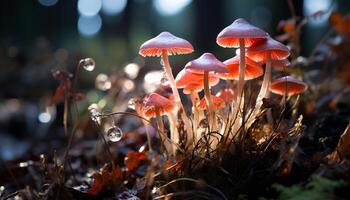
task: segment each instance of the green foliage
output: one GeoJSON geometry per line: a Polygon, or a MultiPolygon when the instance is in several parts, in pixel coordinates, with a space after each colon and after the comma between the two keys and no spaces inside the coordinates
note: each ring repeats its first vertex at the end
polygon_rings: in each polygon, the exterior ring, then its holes
{"type": "Polygon", "coordinates": [[[298,185],[294,185],[287,187],[279,184],[275,184],[273,187],[279,192],[279,195],[277,199],[282,200],[325,200],[334,199],[334,190],[344,185],[344,181],[337,181],[318,176],[314,176],[310,182],[304,186],[298,185]]]}

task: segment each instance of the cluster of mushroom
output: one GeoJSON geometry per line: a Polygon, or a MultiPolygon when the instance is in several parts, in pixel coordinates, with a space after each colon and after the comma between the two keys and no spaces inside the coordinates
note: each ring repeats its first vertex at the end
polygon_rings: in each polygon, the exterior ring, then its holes
{"type": "Polygon", "coordinates": [[[270,37],[268,33],[250,24],[243,19],[237,19],[230,25],[221,31],[216,40],[217,44],[223,47],[240,48],[236,52],[237,55],[223,62],[219,61],[212,53],[205,53],[198,58],[187,63],[174,79],[168,57],[169,55],[184,54],[192,53],[194,50],[192,45],[187,41],[175,36],[168,32],[163,32],[154,38],[147,41],[141,45],[139,53],[143,56],[161,56],[171,92],[164,95],[158,92],[151,93],[145,99],[144,107],[145,107],[144,115],[147,117],[156,117],[159,129],[165,133],[161,115],[167,114],[170,122],[170,138],[166,138],[167,134],[161,134],[161,139],[166,139],[171,142],[167,145],[167,151],[172,153],[176,152],[176,145],[170,144],[171,143],[179,144],[179,136],[176,129],[176,117],[178,112],[184,124],[187,134],[187,147],[195,143],[202,137],[196,132],[199,120],[206,117],[211,131],[221,131],[220,127],[218,127],[216,117],[220,112],[217,111],[224,108],[228,105],[232,105],[231,112],[227,114],[236,121],[234,127],[239,127],[244,120],[252,121],[255,113],[259,111],[261,107],[263,98],[268,98],[271,92],[284,96],[302,93],[307,89],[307,85],[301,81],[289,76],[284,77],[277,79],[271,83],[271,72],[273,67],[278,70],[290,64],[287,58],[290,55],[289,50],[286,46],[270,37]],[[241,110],[244,104],[244,83],[249,80],[264,76],[261,88],[257,98],[251,119],[242,119],[241,110]],[[215,95],[211,94],[211,88],[219,83],[220,79],[227,80],[237,80],[236,88],[225,88],[215,95]],[[182,103],[178,89],[183,89],[183,93],[190,96],[192,103],[193,119],[190,120],[182,103]],[[200,99],[198,93],[204,89],[204,97],[200,99]],[[208,110],[205,116],[203,110],[208,110]],[[236,120],[237,116],[241,118],[240,120],[236,120]],[[265,69],[262,67],[265,63],[265,69]]]}

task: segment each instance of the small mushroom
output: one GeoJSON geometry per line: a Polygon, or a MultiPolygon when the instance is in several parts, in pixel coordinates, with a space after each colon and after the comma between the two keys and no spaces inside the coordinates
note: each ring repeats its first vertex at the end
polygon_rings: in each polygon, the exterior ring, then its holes
{"type": "MultiPolygon", "coordinates": [[[[227,67],[229,71],[229,73],[221,74],[219,74],[219,77],[226,80],[228,79],[239,80],[239,72],[240,60],[240,56],[238,55],[225,61],[224,62],[224,63],[227,67]]],[[[254,61],[247,57],[246,58],[246,65],[244,71],[244,80],[249,80],[257,78],[263,75],[263,69],[260,64],[254,61]]]]}
{"type": "MultiPolygon", "coordinates": [[[[190,70],[182,69],[178,74],[175,79],[176,84],[177,88],[184,88],[188,85],[193,83],[194,84],[201,84],[203,85],[204,80],[203,74],[194,72],[190,70]]],[[[209,73],[208,77],[210,86],[213,86],[219,83],[220,80],[219,79],[218,75],[213,73],[209,73]]]]}
{"type": "Polygon", "coordinates": [[[257,100],[257,104],[261,104],[262,99],[269,96],[269,92],[268,91],[271,77],[271,73],[272,69],[271,60],[279,60],[286,59],[290,54],[290,52],[288,48],[283,44],[269,37],[268,39],[264,41],[258,42],[254,44],[248,48],[247,53],[248,57],[258,62],[266,62],[266,65],[265,72],[262,85],[257,100]]]}
{"type": "Polygon", "coordinates": [[[202,56],[197,59],[191,61],[186,64],[185,69],[191,70],[195,73],[199,73],[203,74],[204,78],[204,89],[205,97],[210,110],[211,104],[210,94],[209,81],[209,72],[222,73],[226,73],[229,71],[228,70],[224,64],[216,58],[213,54],[209,53],[204,53],[202,56]]]}
{"type": "MultiPolygon", "coordinates": [[[[245,54],[246,47],[249,47],[255,43],[265,39],[269,36],[266,32],[257,27],[250,24],[245,20],[241,18],[235,20],[232,24],[228,26],[219,33],[216,40],[217,44],[223,47],[235,47],[235,48],[239,47],[240,53],[240,57],[239,78],[237,88],[235,92],[237,96],[236,104],[232,110],[232,116],[237,116],[240,107],[244,107],[242,105],[244,101],[242,101],[245,75],[244,70],[246,64],[245,62],[246,52],[245,54]]],[[[236,127],[238,127],[238,123],[236,123],[236,127]]]]}
{"type": "Polygon", "coordinates": [[[191,70],[192,71],[196,73],[202,73],[204,77],[204,90],[205,98],[207,102],[209,109],[209,124],[212,124],[214,131],[216,128],[216,123],[214,109],[215,109],[212,105],[211,98],[210,98],[209,77],[209,72],[220,73],[226,73],[229,71],[228,70],[224,64],[216,58],[213,54],[209,53],[205,53],[197,59],[191,61],[186,64],[185,69],[191,70]]]}
{"type": "Polygon", "coordinates": [[[168,138],[164,131],[164,124],[161,116],[172,111],[174,109],[174,105],[173,102],[166,98],[156,93],[151,93],[145,100],[143,110],[144,108],[144,116],[148,118],[150,118],[155,117],[157,122],[158,128],[161,132],[159,134],[166,151],[169,153],[171,152],[171,143],[170,143],[168,138]]]}
{"type": "MultiPolygon", "coordinates": [[[[212,106],[217,109],[224,108],[225,106],[225,102],[222,98],[212,95],[211,96],[212,106]]],[[[208,106],[207,102],[205,98],[202,98],[197,104],[196,106],[198,110],[208,110],[208,106]]]]}
{"type": "Polygon", "coordinates": [[[221,89],[215,96],[220,98],[224,100],[227,103],[233,102],[235,98],[235,95],[233,90],[228,88],[226,89],[221,89]]]}
{"type": "Polygon", "coordinates": [[[190,125],[190,121],[186,115],[185,110],[181,102],[180,96],[178,91],[176,87],[174,78],[169,61],[168,55],[184,54],[188,54],[193,52],[193,46],[187,41],[181,38],[175,36],[168,32],[162,32],[157,36],[143,43],[140,48],[139,54],[143,56],[161,56],[164,64],[164,69],[167,77],[169,81],[174,95],[174,99],[176,104],[179,109],[182,109],[181,116],[185,124],[187,130],[189,134],[189,142],[191,142],[190,138],[192,134],[192,130],[190,125]]]}
{"type": "Polygon", "coordinates": [[[291,76],[287,76],[276,79],[272,82],[270,87],[270,91],[276,94],[278,94],[284,96],[291,96],[297,94],[304,93],[307,89],[308,88],[307,84],[291,76]]]}

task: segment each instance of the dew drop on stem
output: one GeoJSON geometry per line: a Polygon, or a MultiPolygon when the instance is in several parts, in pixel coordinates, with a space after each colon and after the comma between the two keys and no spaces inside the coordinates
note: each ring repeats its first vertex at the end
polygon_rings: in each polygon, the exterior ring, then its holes
{"type": "Polygon", "coordinates": [[[162,77],[160,81],[162,85],[166,85],[168,81],[168,79],[165,72],[163,72],[162,77]]]}
{"type": "Polygon", "coordinates": [[[120,141],[123,135],[123,134],[122,130],[118,127],[113,125],[114,126],[112,126],[106,131],[106,135],[109,141],[113,142],[117,142],[120,141]]]}
{"type": "Polygon", "coordinates": [[[95,63],[94,59],[90,58],[87,58],[80,60],[80,62],[84,69],[88,71],[93,71],[95,67],[95,63]]]}

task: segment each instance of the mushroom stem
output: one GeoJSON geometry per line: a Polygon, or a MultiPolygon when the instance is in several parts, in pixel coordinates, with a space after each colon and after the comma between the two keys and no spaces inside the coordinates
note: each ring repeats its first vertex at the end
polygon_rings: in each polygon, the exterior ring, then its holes
{"type": "Polygon", "coordinates": [[[172,142],[171,146],[172,146],[173,155],[174,155],[175,157],[177,148],[176,144],[179,144],[179,136],[178,132],[176,128],[176,119],[175,115],[171,112],[170,111],[167,115],[169,120],[170,130],[170,138],[172,142]]]}
{"type": "Polygon", "coordinates": [[[211,129],[211,131],[218,131],[216,130],[217,128],[215,116],[215,111],[212,105],[211,94],[210,95],[209,80],[209,71],[204,71],[204,90],[205,98],[208,108],[208,124],[210,125],[211,129]]]}
{"type": "Polygon", "coordinates": [[[171,88],[174,95],[175,103],[181,111],[181,117],[183,121],[187,131],[188,135],[187,145],[189,145],[193,143],[193,133],[189,122],[190,122],[186,114],[186,112],[181,101],[181,99],[175,83],[175,82],[170,65],[168,55],[167,50],[162,50],[162,57],[164,65],[164,69],[167,77],[170,83],[171,88]]]}
{"type": "Polygon", "coordinates": [[[212,108],[212,103],[210,95],[209,80],[209,71],[204,71],[204,87],[205,99],[208,106],[208,110],[211,110],[212,108]]]}
{"type": "Polygon", "coordinates": [[[267,54],[267,60],[266,65],[265,72],[262,85],[259,93],[258,96],[256,103],[259,107],[257,108],[260,108],[262,104],[262,99],[268,97],[270,93],[269,92],[269,88],[271,76],[272,67],[271,64],[271,51],[268,51],[267,54]]]}
{"type": "Polygon", "coordinates": [[[162,135],[165,134],[164,129],[164,124],[162,118],[158,109],[156,109],[156,119],[159,131],[159,135],[162,145],[163,145],[167,155],[169,155],[171,146],[170,145],[166,135],[162,135]]]}
{"type": "Polygon", "coordinates": [[[192,91],[190,95],[191,97],[192,105],[193,105],[192,107],[194,115],[193,124],[193,130],[195,130],[194,137],[194,139],[195,143],[196,143],[199,137],[201,137],[196,134],[197,127],[199,123],[199,112],[196,106],[197,103],[199,99],[198,94],[197,92],[193,91],[192,91]]]}
{"type": "MultiPolygon", "coordinates": [[[[244,106],[240,105],[245,102],[241,101],[243,100],[244,79],[245,75],[245,42],[243,38],[241,38],[239,39],[240,47],[240,59],[239,74],[239,78],[236,91],[236,102],[232,110],[232,113],[233,121],[235,121],[235,126],[233,127],[237,127],[232,131],[233,135],[238,130],[241,120],[238,119],[237,118],[239,115],[239,109],[244,106]]],[[[245,120],[243,119],[242,119],[243,122],[245,120]]]]}
{"type": "MultiPolygon", "coordinates": [[[[256,119],[257,115],[260,113],[260,109],[263,103],[263,101],[262,100],[270,95],[269,90],[270,83],[272,70],[271,59],[271,51],[268,51],[267,54],[267,59],[264,76],[262,85],[257,98],[253,112],[250,116],[250,118],[247,122],[246,127],[247,129],[253,124],[256,119]]],[[[271,120],[272,114],[270,116],[268,112],[268,119],[271,120]]]]}
{"type": "Polygon", "coordinates": [[[147,122],[146,122],[143,120],[141,120],[144,126],[147,138],[147,144],[150,152],[152,152],[151,137],[149,131],[147,127],[147,122]]]}

